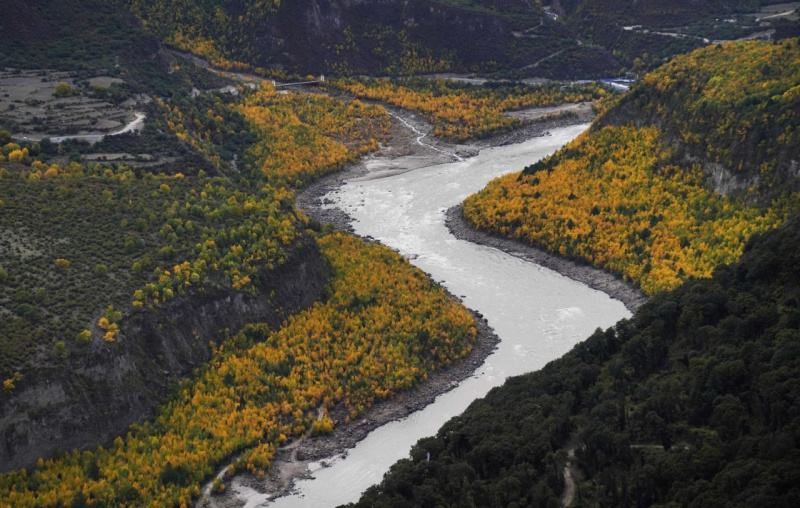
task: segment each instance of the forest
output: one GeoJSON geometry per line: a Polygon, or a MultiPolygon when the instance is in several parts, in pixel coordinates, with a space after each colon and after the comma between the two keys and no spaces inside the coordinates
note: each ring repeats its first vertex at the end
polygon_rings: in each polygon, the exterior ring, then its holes
{"type": "Polygon", "coordinates": [[[682,151],[675,154],[675,159],[692,158],[721,165],[729,170],[739,182],[755,181],[755,189],[746,189],[768,197],[774,195],[774,188],[787,184],[789,161],[800,155],[800,133],[797,128],[799,122],[800,80],[800,39],[795,38],[773,43],[731,43],[711,46],[676,58],[643,78],[641,84],[636,87],[598,122],[597,126],[629,124],[634,117],[636,125],[653,124],[663,129],[665,138],[677,138],[682,151]]]}
{"type": "Polygon", "coordinates": [[[744,242],[754,233],[782,224],[796,209],[797,199],[788,161],[798,158],[797,126],[800,101],[796,86],[800,77],[798,39],[790,39],[778,44],[751,42],[708,47],[680,57],[644,77],[627,95],[610,101],[591,129],[554,155],[527,167],[520,173],[500,177],[464,202],[464,216],[475,226],[500,234],[510,236],[613,272],[636,284],[649,294],[676,287],[689,278],[709,276],[715,266],[738,259],[744,242]],[[708,174],[719,165],[732,176],[733,190],[722,196],[708,174]]]}

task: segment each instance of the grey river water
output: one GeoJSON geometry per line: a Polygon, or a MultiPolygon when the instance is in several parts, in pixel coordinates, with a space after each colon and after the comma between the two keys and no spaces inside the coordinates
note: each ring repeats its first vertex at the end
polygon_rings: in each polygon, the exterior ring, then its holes
{"type": "MultiPolygon", "coordinates": [[[[630,314],[619,301],[545,268],[521,260],[494,249],[455,239],[444,226],[444,211],[482,188],[492,178],[521,168],[551,153],[575,137],[588,126],[582,125],[553,130],[550,135],[519,144],[483,150],[478,156],[467,160],[424,168],[385,178],[366,177],[350,182],[327,196],[356,219],[353,225],[358,234],[371,236],[411,258],[413,263],[428,273],[454,294],[462,297],[465,305],[482,313],[501,339],[501,343],[474,375],[421,411],[377,429],[350,451],[346,458],[334,460],[332,466],[314,471],[314,479],[298,481],[296,493],[265,504],[271,507],[331,507],[356,500],[367,487],[379,482],[392,463],[408,455],[411,446],[420,438],[433,434],[450,418],[462,412],[475,399],[481,397],[508,377],[539,369],[548,362],[561,356],[599,327],[607,327],[630,314]]],[[[264,505],[257,495],[247,503],[251,506],[264,505]]]]}

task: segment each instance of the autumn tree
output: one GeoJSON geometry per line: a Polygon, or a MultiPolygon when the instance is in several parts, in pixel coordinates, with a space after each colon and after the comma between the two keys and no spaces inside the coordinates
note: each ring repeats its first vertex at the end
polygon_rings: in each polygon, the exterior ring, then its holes
{"type": "Polygon", "coordinates": [[[73,95],[73,90],[70,84],[63,82],[59,82],[56,87],[54,95],[59,98],[68,97],[73,95]]]}

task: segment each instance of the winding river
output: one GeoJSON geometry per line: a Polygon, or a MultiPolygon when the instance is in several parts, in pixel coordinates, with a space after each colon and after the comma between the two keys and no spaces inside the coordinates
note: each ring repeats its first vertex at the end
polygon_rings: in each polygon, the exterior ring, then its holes
{"type": "MultiPolygon", "coordinates": [[[[494,249],[455,239],[444,226],[444,211],[486,185],[492,178],[521,168],[551,153],[575,137],[588,126],[581,125],[554,130],[548,135],[519,144],[483,150],[477,157],[452,163],[433,166],[383,178],[373,174],[349,182],[326,197],[353,217],[355,231],[362,236],[370,235],[405,255],[454,294],[462,297],[465,305],[482,313],[502,340],[498,348],[471,377],[421,411],[377,429],[342,458],[334,459],[332,466],[314,471],[314,479],[298,481],[296,493],[265,504],[271,507],[331,507],[356,500],[367,487],[379,482],[392,463],[408,455],[411,446],[422,437],[433,434],[450,418],[464,411],[471,401],[482,396],[509,377],[541,368],[546,363],[561,356],[599,327],[607,327],[630,315],[621,302],[545,268],[521,260],[494,249]]],[[[256,497],[247,502],[251,506],[261,505],[263,500],[256,497]]]]}

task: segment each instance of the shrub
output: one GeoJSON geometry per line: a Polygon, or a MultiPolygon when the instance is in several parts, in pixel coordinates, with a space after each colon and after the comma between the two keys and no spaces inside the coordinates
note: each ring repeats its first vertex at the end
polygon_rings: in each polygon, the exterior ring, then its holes
{"type": "Polygon", "coordinates": [[[68,97],[73,95],[73,91],[71,86],[65,82],[61,82],[56,85],[54,96],[59,97],[68,97]]]}

